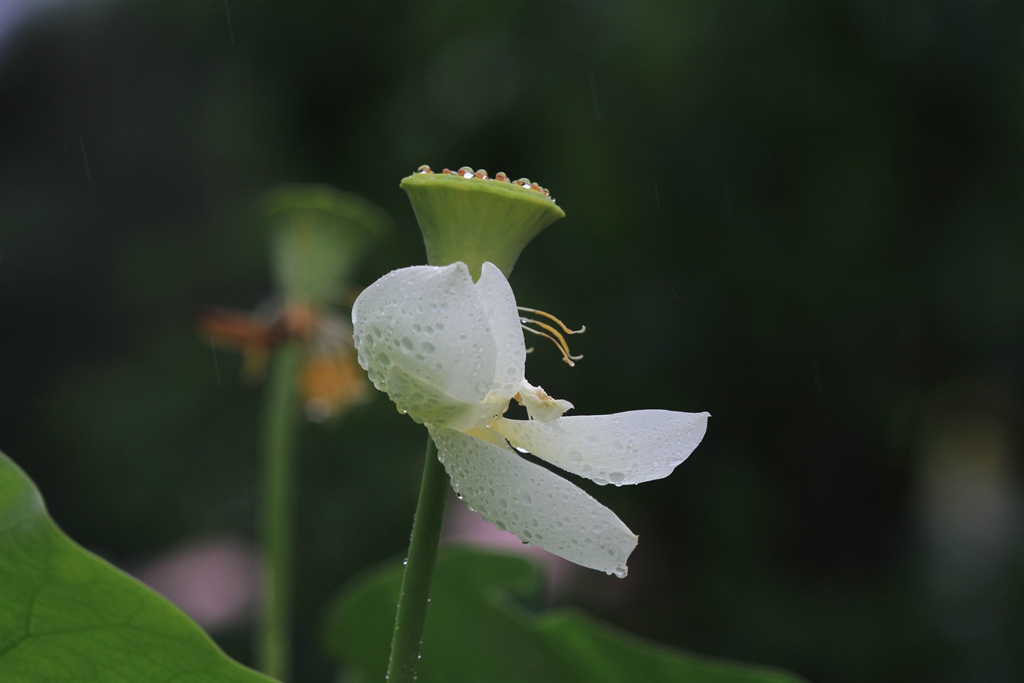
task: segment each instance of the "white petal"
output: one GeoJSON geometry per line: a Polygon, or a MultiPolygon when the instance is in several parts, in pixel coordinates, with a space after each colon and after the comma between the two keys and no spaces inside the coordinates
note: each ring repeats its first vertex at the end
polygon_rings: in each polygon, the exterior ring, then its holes
{"type": "Polygon", "coordinates": [[[597,416],[577,416],[563,417],[551,422],[498,419],[491,426],[511,443],[564,470],[590,479],[600,484],[633,484],[663,478],[669,475],[675,467],[685,460],[701,441],[706,431],[709,413],[688,413],[660,410],[644,410],[597,416]]]}
{"type": "Polygon", "coordinates": [[[524,379],[519,390],[519,401],[526,409],[531,420],[537,420],[541,422],[551,422],[559,418],[566,412],[574,407],[572,403],[561,399],[555,399],[546,393],[542,387],[532,385],[524,379]]]}
{"type": "Polygon", "coordinates": [[[421,266],[400,269],[387,274],[362,292],[353,307],[354,340],[360,362],[377,388],[388,393],[397,406],[419,422],[466,428],[485,424],[502,412],[506,401],[490,397],[498,353],[486,310],[465,264],[458,263],[443,267],[421,266]]]}
{"type": "Polygon", "coordinates": [[[518,310],[513,292],[506,278],[498,268],[486,261],[482,266],[480,278],[476,285],[480,300],[485,309],[497,352],[492,388],[492,392],[502,397],[505,402],[516,394],[523,380],[526,356],[526,348],[518,310]]]}
{"type": "Polygon", "coordinates": [[[523,540],[578,564],[624,577],[627,571],[626,560],[637,544],[637,537],[609,510],[572,483],[536,464],[526,461],[509,448],[455,430],[431,428],[431,434],[438,447],[439,457],[451,478],[453,487],[474,511],[499,528],[513,532],[523,540]]]}

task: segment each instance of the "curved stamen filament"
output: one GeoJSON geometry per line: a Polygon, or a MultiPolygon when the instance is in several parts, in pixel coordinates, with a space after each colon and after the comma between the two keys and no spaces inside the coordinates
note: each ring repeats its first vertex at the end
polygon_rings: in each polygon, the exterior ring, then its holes
{"type": "MultiPolygon", "coordinates": [[[[548,339],[554,343],[561,353],[563,361],[571,366],[575,365],[574,361],[582,359],[582,355],[572,356],[568,344],[562,333],[554,327],[540,320],[524,317],[519,319],[523,329],[537,335],[548,339]],[[528,325],[533,325],[542,329],[536,329],[528,325]]],[[[578,330],[570,330],[563,323],[553,316],[544,312],[519,306],[520,310],[538,313],[556,322],[566,334],[577,334],[585,331],[585,327],[578,330]]]]}
{"type": "Polygon", "coordinates": [[[582,326],[579,330],[571,330],[558,318],[546,312],[526,307],[517,306],[518,310],[543,316],[553,321],[567,334],[580,334],[586,332],[586,327],[582,326]]]}
{"type": "Polygon", "coordinates": [[[547,333],[522,325],[523,329],[539,336],[545,337],[553,342],[562,354],[564,362],[571,366],[575,365],[574,361],[582,359],[582,355],[573,356],[568,354],[568,348],[561,345],[557,339],[547,333]]]}
{"type": "Polygon", "coordinates": [[[568,344],[560,332],[551,326],[541,321],[529,318],[521,318],[520,321],[523,326],[530,324],[535,325],[546,331],[561,349],[564,349],[564,353],[567,353],[569,349],[568,344]]]}

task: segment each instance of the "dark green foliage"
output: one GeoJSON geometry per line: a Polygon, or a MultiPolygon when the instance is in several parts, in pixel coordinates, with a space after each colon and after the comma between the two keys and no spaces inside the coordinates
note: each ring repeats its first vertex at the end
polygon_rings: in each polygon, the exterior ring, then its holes
{"type": "Polygon", "coordinates": [[[59,681],[117,681],[121,683],[259,683],[271,680],[235,663],[224,655],[200,628],[162,597],[70,541],[52,522],[34,485],[13,462],[0,452],[0,658],[0,680],[9,683],[49,683],[59,681]]]}
{"type": "MultiPolygon", "coordinates": [[[[481,167],[539,181],[567,213],[523,250],[511,279],[519,301],[589,330],[572,347],[586,358],[571,370],[541,344],[528,360],[530,378],[586,415],[647,407],[711,412],[712,426],[702,446],[671,478],[632,489],[592,489],[642,537],[627,580],[612,592],[601,576],[584,576],[558,598],[643,637],[707,654],[783,666],[816,680],[839,683],[1024,679],[1024,558],[1019,539],[990,524],[967,540],[994,539],[988,550],[966,545],[955,529],[972,515],[936,516],[932,471],[936,430],[981,415],[1005,441],[970,442],[955,452],[1019,496],[1024,350],[1024,4],[1017,2],[768,2],[721,0],[381,3],[227,1],[216,0],[67,2],[5,40],[0,59],[0,440],[44,491],[55,519],[79,542],[125,567],[207,529],[251,532],[259,390],[239,382],[237,359],[213,351],[195,333],[196,314],[211,305],[251,309],[272,292],[264,229],[236,218],[263,191],[282,182],[318,182],[366,196],[396,220],[391,241],[359,262],[352,281],[364,287],[389,269],[424,262],[422,241],[400,180],[421,165],[481,167]],[[1006,443],[999,460],[981,452],[985,443],[1006,443]]],[[[297,660],[302,681],[327,682],[334,669],[316,645],[324,598],[365,566],[402,553],[408,538],[422,451],[422,431],[381,399],[332,426],[303,429],[299,480],[297,660]]],[[[248,662],[248,632],[216,633],[229,652],[248,662]]]]}
{"type": "MultiPolygon", "coordinates": [[[[448,549],[439,556],[425,629],[419,681],[423,683],[625,683],[795,683],[803,679],[781,672],[710,659],[648,642],[606,626],[575,610],[553,610],[535,615],[522,604],[538,604],[542,598],[544,578],[538,566],[528,559],[463,549],[448,549]]],[[[393,619],[389,619],[388,608],[398,600],[402,566],[389,565],[361,577],[340,596],[329,613],[326,632],[327,647],[344,665],[346,680],[365,681],[384,680],[393,619]]]]}

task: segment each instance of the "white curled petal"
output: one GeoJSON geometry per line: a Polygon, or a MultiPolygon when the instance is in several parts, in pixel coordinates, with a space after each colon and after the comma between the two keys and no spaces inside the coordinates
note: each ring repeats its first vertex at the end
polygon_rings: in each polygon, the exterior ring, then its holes
{"type": "Polygon", "coordinates": [[[523,540],[580,565],[625,577],[627,558],[637,544],[637,537],[613,513],[575,485],[541,466],[524,460],[510,448],[454,430],[431,428],[431,434],[438,447],[439,458],[450,475],[453,487],[474,511],[499,528],[516,534],[523,540]]]}
{"type": "Polygon", "coordinates": [[[417,266],[394,271],[381,278],[361,293],[353,307],[353,330],[359,361],[377,388],[388,393],[397,406],[418,421],[472,427],[479,417],[452,422],[455,416],[464,416],[471,406],[482,404],[479,408],[491,418],[499,407],[487,405],[498,352],[489,326],[487,313],[465,264],[457,263],[445,267],[417,266]]]}
{"type": "Polygon", "coordinates": [[[563,417],[551,422],[498,419],[491,426],[512,444],[566,471],[589,478],[599,484],[633,484],[667,477],[698,446],[706,431],[709,413],[688,413],[660,410],[644,410],[597,416],[577,416],[563,417]]]}
{"type": "Polygon", "coordinates": [[[526,351],[522,328],[514,294],[506,278],[498,268],[489,262],[485,262],[481,269],[481,275],[476,285],[480,300],[485,309],[497,351],[497,355],[492,386],[492,392],[506,401],[514,396],[524,378],[526,351]]]}
{"type": "Polygon", "coordinates": [[[551,422],[559,418],[566,412],[574,407],[572,403],[561,399],[555,399],[546,393],[542,387],[535,387],[524,379],[519,391],[519,401],[526,409],[531,420],[537,420],[541,422],[551,422]]]}

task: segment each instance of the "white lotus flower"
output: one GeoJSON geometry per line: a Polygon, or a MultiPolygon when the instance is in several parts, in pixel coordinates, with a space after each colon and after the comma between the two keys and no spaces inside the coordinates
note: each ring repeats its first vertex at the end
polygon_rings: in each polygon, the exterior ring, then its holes
{"type": "Polygon", "coordinates": [[[364,291],[353,306],[354,337],[359,361],[377,388],[387,393],[401,411],[428,427],[453,486],[467,504],[489,522],[574,563],[625,577],[627,559],[638,539],[617,516],[570,481],[522,457],[512,447],[522,449],[559,468],[602,484],[633,484],[665,477],[693,451],[705,434],[709,414],[645,410],[598,416],[561,416],[573,405],[553,398],[524,379],[526,348],[515,299],[506,277],[490,262],[483,263],[479,280],[475,284],[465,263],[442,266],[416,266],[390,272],[364,291]],[[530,420],[513,420],[502,417],[514,397],[526,406],[530,420]]]}

